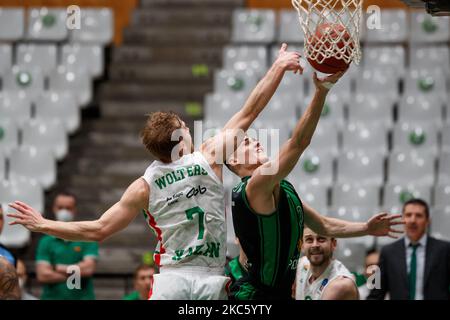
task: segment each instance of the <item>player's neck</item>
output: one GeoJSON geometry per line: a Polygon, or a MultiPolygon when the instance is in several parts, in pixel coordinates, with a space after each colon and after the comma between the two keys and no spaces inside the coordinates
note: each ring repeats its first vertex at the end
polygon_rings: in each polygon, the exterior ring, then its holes
{"type": "Polygon", "coordinates": [[[317,266],[311,265],[311,272],[310,283],[311,283],[321,276],[325,271],[327,269],[331,262],[331,259],[319,266],[317,266]]]}

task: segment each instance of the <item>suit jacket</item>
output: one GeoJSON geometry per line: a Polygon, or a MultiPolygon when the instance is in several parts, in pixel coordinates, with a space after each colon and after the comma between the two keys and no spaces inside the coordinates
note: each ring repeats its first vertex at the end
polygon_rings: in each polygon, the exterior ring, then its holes
{"type": "MultiPolygon", "coordinates": [[[[403,238],[382,248],[380,255],[379,265],[381,273],[381,288],[372,290],[367,299],[372,300],[383,300],[388,292],[391,300],[408,300],[409,287],[408,282],[406,259],[406,251],[404,239],[403,238]]],[[[428,237],[425,254],[424,286],[423,293],[425,300],[450,300],[450,243],[430,237],[428,237]]]]}

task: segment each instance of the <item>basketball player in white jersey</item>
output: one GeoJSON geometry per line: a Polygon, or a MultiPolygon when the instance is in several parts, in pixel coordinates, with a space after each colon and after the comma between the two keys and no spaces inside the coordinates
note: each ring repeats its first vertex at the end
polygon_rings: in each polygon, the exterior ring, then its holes
{"type": "Polygon", "coordinates": [[[224,276],[224,268],[226,260],[226,251],[225,194],[222,182],[222,173],[223,163],[242,141],[245,132],[267,104],[279,85],[286,71],[302,72],[299,53],[287,51],[287,45],[283,44],[279,52],[279,56],[267,73],[252,92],[242,109],[233,116],[218,135],[208,140],[200,146],[199,151],[194,152],[191,135],[185,124],[176,114],[168,112],[158,112],[151,114],[141,135],[144,145],[156,159],[147,169],[144,175],[133,182],[124,193],[121,199],[102,215],[98,220],[85,222],[61,222],[44,219],[42,215],[26,204],[18,201],[9,205],[19,212],[8,215],[16,220],[11,224],[21,224],[32,231],[45,233],[60,238],[73,241],[101,241],[126,227],[143,210],[150,226],[158,237],[158,244],[155,253],[155,261],[160,267],[160,274],[154,276],[154,281],[150,295],[150,299],[227,299],[226,287],[230,279],[224,276]]]}
{"type": "Polygon", "coordinates": [[[303,237],[302,250],[304,256],[298,261],[295,286],[295,298],[298,300],[359,300],[359,295],[354,276],[351,273],[341,262],[333,258],[333,253],[336,248],[336,239],[320,235],[305,226],[303,237]]]}

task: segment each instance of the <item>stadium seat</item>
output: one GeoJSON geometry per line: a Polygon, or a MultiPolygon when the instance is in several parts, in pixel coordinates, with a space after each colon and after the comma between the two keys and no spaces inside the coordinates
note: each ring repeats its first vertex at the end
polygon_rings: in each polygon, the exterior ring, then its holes
{"type": "Polygon", "coordinates": [[[12,46],[9,44],[4,43],[6,44],[0,44],[0,75],[2,75],[11,68],[12,64],[12,46]]]}
{"type": "Polygon", "coordinates": [[[6,176],[6,154],[4,154],[3,150],[0,150],[0,181],[4,180],[6,176]]]}
{"type": "Polygon", "coordinates": [[[405,79],[404,89],[404,95],[424,95],[429,96],[438,97],[443,100],[446,99],[446,95],[447,91],[446,86],[446,80],[444,75],[441,70],[427,69],[423,69],[418,66],[416,67],[420,69],[411,69],[407,75],[405,79]]]}
{"type": "Polygon", "coordinates": [[[3,80],[3,90],[13,92],[21,92],[25,93],[27,97],[31,100],[35,99],[37,95],[44,90],[44,76],[42,72],[39,68],[22,68],[18,66],[13,66],[11,70],[7,72],[3,80]]]}
{"type": "Polygon", "coordinates": [[[440,70],[448,73],[450,69],[449,47],[441,45],[437,46],[411,46],[409,50],[410,54],[410,63],[411,68],[416,69],[440,70]]]}
{"type": "Polygon", "coordinates": [[[20,124],[27,120],[31,117],[31,103],[27,97],[24,93],[16,92],[5,92],[2,94],[0,94],[0,119],[8,119],[16,122],[20,124]]]}
{"type": "Polygon", "coordinates": [[[380,15],[381,23],[381,28],[377,28],[369,29],[367,27],[369,23],[366,24],[365,33],[365,37],[364,37],[367,42],[378,43],[399,43],[403,42],[407,40],[409,35],[408,32],[408,13],[406,10],[398,9],[383,9],[380,15]]]}
{"type": "Polygon", "coordinates": [[[109,44],[112,40],[114,32],[114,20],[113,11],[109,8],[103,8],[99,9],[85,9],[81,10],[81,25],[80,29],[71,30],[70,37],[71,42],[87,43],[94,44],[105,45],[109,44]]]}
{"type": "Polygon", "coordinates": [[[378,152],[352,151],[340,154],[337,159],[337,182],[344,184],[353,184],[367,186],[381,187],[384,181],[384,155],[378,152]]]}
{"type": "Polygon", "coordinates": [[[450,205],[445,207],[437,207],[433,209],[431,216],[432,216],[431,223],[431,235],[439,239],[450,241],[450,205]]]}
{"type": "Polygon", "coordinates": [[[398,113],[398,122],[414,123],[418,123],[427,124],[431,126],[440,127],[442,126],[443,114],[443,108],[442,101],[438,98],[431,96],[412,95],[408,96],[404,96],[401,100],[399,104],[398,113]]]}
{"type": "Polygon", "coordinates": [[[295,185],[301,183],[307,185],[321,185],[327,187],[331,186],[333,182],[333,163],[334,161],[333,154],[327,150],[320,152],[315,152],[309,149],[302,155],[302,156],[290,175],[289,181],[295,185]]]}
{"type": "Polygon", "coordinates": [[[275,95],[269,102],[265,109],[263,110],[255,121],[261,121],[265,122],[276,121],[280,121],[284,122],[291,128],[293,128],[298,118],[298,109],[293,97],[289,95],[275,95]]]}
{"type": "MultiPolygon", "coordinates": [[[[339,130],[341,130],[344,125],[345,121],[344,116],[344,104],[343,100],[340,95],[336,94],[334,91],[330,91],[326,98],[325,104],[324,104],[319,122],[319,126],[333,126],[339,130]]],[[[301,108],[304,112],[312,100],[312,96],[303,99],[301,108]]]]}
{"type": "Polygon", "coordinates": [[[7,41],[14,41],[21,40],[24,36],[25,21],[24,14],[24,10],[21,8],[0,8],[0,42],[7,41]]]}
{"type": "Polygon", "coordinates": [[[263,76],[267,69],[268,55],[267,49],[263,46],[249,46],[244,45],[240,46],[229,46],[225,47],[223,57],[223,69],[228,70],[244,71],[250,69],[254,71],[257,75],[263,76]]]}
{"type": "Polygon", "coordinates": [[[439,17],[433,17],[425,12],[417,11],[412,11],[411,14],[411,23],[410,42],[415,43],[445,42],[447,42],[449,38],[449,26],[448,19],[439,17]]]}
{"type": "Polygon", "coordinates": [[[251,70],[237,71],[223,70],[215,72],[214,79],[214,92],[228,95],[240,93],[247,95],[253,90],[257,83],[257,77],[251,70]]]}
{"type": "Polygon", "coordinates": [[[372,153],[376,152],[382,155],[386,155],[388,151],[388,137],[385,126],[378,122],[349,122],[344,128],[342,134],[342,152],[353,151],[364,151],[372,153]]]}
{"type": "Polygon", "coordinates": [[[59,120],[47,120],[45,121],[33,119],[24,125],[22,131],[22,146],[33,147],[37,149],[42,149],[49,148],[53,153],[54,157],[58,160],[62,160],[67,155],[68,147],[68,141],[64,124],[59,120]]]}
{"type": "Polygon", "coordinates": [[[338,153],[339,145],[339,132],[336,126],[324,124],[319,122],[316,129],[310,145],[309,144],[308,150],[312,150],[318,152],[324,151],[328,151],[334,155],[335,157],[338,153]]]}
{"type": "Polygon", "coordinates": [[[66,39],[68,35],[68,29],[66,25],[67,15],[67,10],[64,8],[49,8],[44,7],[40,8],[30,8],[28,12],[28,24],[27,39],[31,40],[48,41],[62,41],[66,39]]]}
{"type": "Polygon", "coordinates": [[[382,95],[386,97],[385,99],[389,98],[394,100],[398,98],[399,94],[399,76],[394,70],[384,69],[372,69],[370,70],[363,70],[358,76],[356,80],[356,92],[363,94],[369,94],[382,95]]]}
{"type": "Polygon", "coordinates": [[[377,68],[395,70],[395,73],[398,74],[403,75],[405,71],[405,51],[403,46],[395,45],[397,46],[365,46],[363,50],[364,50],[363,63],[365,69],[379,69],[377,68]]]}
{"type": "Polygon", "coordinates": [[[0,118],[0,149],[6,153],[10,152],[13,149],[18,146],[19,141],[19,137],[18,128],[16,122],[8,119],[9,118],[0,118]]]}
{"type": "Polygon", "coordinates": [[[446,180],[446,182],[442,181],[442,183],[435,186],[434,199],[434,206],[437,207],[450,207],[450,180],[446,180]]]}
{"type": "Polygon", "coordinates": [[[57,120],[61,121],[64,125],[67,132],[72,134],[80,127],[80,112],[76,100],[70,92],[49,92],[49,91],[41,94],[37,99],[35,103],[36,109],[35,117],[40,121],[57,120]]]}
{"type": "Polygon", "coordinates": [[[304,103],[305,99],[305,92],[304,87],[306,79],[297,75],[292,72],[287,72],[284,76],[277,90],[273,96],[276,97],[282,95],[288,95],[292,98],[294,103],[299,107],[304,103]]]}
{"type": "Polygon", "coordinates": [[[433,154],[425,152],[419,154],[415,152],[408,153],[408,152],[394,152],[389,155],[388,162],[388,182],[391,184],[398,184],[402,185],[411,183],[424,185],[425,186],[432,186],[435,180],[435,157],[433,154]]]}
{"type": "Polygon", "coordinates": [[[21,44],[16,47],[16,63],[20,68],[25,69],[30,69],[35,67],[39,67],[44,74],[47,75],[56,67],[57,63],[57,49],[56,45],[30,44],[21,44]]]}
{"type": "Polygon", "coordinates": [[[232,41],[236,43],[254,43],[267,44],[273,42],[275,39],[275,28],[276,18],[274,10],[248,9],[237,9],[233,12],[232,23],[232,41]]]}
{"type": "Polygon", "coordinates": [[[241,109],[245,102],[247,96],[241,93],[239,94],[232,94],[210,93],[205,96],[204,113],[204,117],[206,121],[216,121],[220,127],[223,127],[228,120],[238,111],[241,109]]]}
{"type": "Polygon", "coordinates": [[[61,53],[62,65],[66,67],[67,70],[72,71],[78,71],[83,70],[95,79],[103,74],[104,64],[103,48],[98,45],[67,44],[61,47],[61,53]]]}
{"type": "Polygon", "coordinates": [[[325,215],[329,214],[327,209],[328,205],[328,187],[321,185],[316,185],[306,184],[301,181],[291,181],[289,176],[287,180],[294,184],[301,200],[307,204],[321,214],[325,215]]]}
{"type": "Polygon", "coordinates": [[[403,205],[404,203],[412,198],[420,198],[424,200],[429,203],[431,203],[431,189],[428,185],[424,184],[414,178],[402,184],[389,183],[384,187],[383,192],[383,202],[382,209],[393,214],[401,214],[403,205]]]}
{"type": "Polygon", "coordinates": [[[348,105],[348,119],[349,123],[362,122],[366,124],[370,123],[376,125],[380,125],[385,126],[386,129],[391,128],[393,124],[393,116],[394,98],[382,95],[378,95],[370,93],[358,93],[348,105]]]}
{"type": "Polygon", "coordinates": [[[438,152],[438,133],[435,125],[432,125],[424,123],[398,123],[394,126],[392,139],[393,143],[392,150],[398,152],[408,152],[429,153],[436,155],[438,152]]]}
{"type": "Polygon", "coordinates": [[[18,177],[17,179],[1,180],[0,178],[0,202],[5,204],[10,203],[17,200],[27,203],[38,211],[44,214],[44,206],[45,202],[44,191],[36,180],[29,179],[22,177],[18,177]]]}
{"type": "Polygon", "coordinates": [[[361,238],[350,238],[346,239],[337,239],[337,246],[335,251],[334,258],[340,261],[352,272],[364,273],[362,267],[364,264],[366,252],[368,246],[365,239],[361,238]]]}
{"type": "MultiPolygon", "coordinates": [[[[5,213],[4,217],[4,221],[3,230],[0,235],[0,243],[9,248],[22,248],[28,245],[31,239],[31,232],[22,225],[10,225],[9,223],[15,219],[8,217],[5,213]]],[[[8,213],[15,211],[14,209],[7,207],[7,205],[3,205],[3,211],[8,213]]]]}
{"type": "Polygon", "coordinates": [[[9,159],[14,159],[14,161],[10,161],[10,167],[9,178],[13,180],[19,179],[21,177],[37,180],[42,187],[47,190],[55,184],[56,180],[56,164],[53,153],[47,148],[25,147],[20,147],[12,151],[9,159]]]}
{"type": "Polygon", "coordinates": [[[281,146],[287,141],[290,136],[292,128],[290,123],[281,120],[262,121],[258,119],[254,121],[251,127],[247,132],[249,136],[258,140],[262,146],[265,152],[270,159],[277,155],[279,151],[281,146]]]}
{"type": "Polygon", "coordinates": [[[331,212],[334,212],[332,216],[343,219],[354,221],[367,221],[371,216],[379,211],[380,197],[380,187],[373,185],[362,185],[343,183],[338,183],[332,187],[331,198],[331,212]]]}
{"type": "Polygon", "coordinates": [[[92,84],[88,75],[84,73],[73,72],[68,70],[63,66],[60,66],[50,74],[49,81],[51,91],[56,91],[60,92],[64,91],[68,91],[72,92],[77,99],[78,105],[81,107],[85,107],[91,102],[92,96],[92,84]]]}
{"type": "Polygon", "coordinates": [[[304,39],[304,34],[301,28],[297,11],[293,10],[288,10],[284,9],[279,11],[279,17],[280,23],[279,27],[278,40],[280,43],[285,42],[289,44],[294,43],[303,43],[304,39]]]}
{"type": "Polygon", "coordinates": [[[440,154],[439,159],[438,166],[437,183],[440,184],[450,184],[450,153],[448,152],[444,152],[440,154]]]}
{"type": "MultiPolygon", "coordinates": [[[[441,134],[442,140],[442,152],[450,152],[450,122],[443,126],[441,134]]],[[[448,116],[450,116],[449,114],[448,116]]],[[[449,110],[450,112],[450,109],[449,110]]]]}

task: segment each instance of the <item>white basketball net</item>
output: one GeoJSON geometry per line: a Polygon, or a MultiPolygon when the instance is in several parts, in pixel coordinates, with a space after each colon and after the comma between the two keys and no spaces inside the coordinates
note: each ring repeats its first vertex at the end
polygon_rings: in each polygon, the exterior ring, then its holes
{"type": "Polygon", "coordinates": [[[343,60],[347,63],[353,61],[358,65],[361,57],[361,51],[359,39],[359,32],[362,13],[362,0],[292,0],[293,6],[297,9],[301,26],[304,33],[304,53],[307,58],[321,63],[326,59],[332,57],[343,60]],[[320,38],[316,36],[316,31],[318,26],[325,23],[336,25],[341,25],[345,28],[336,33],[335,28],[331,28],[321,29],[322,35],[320,38]]]}

